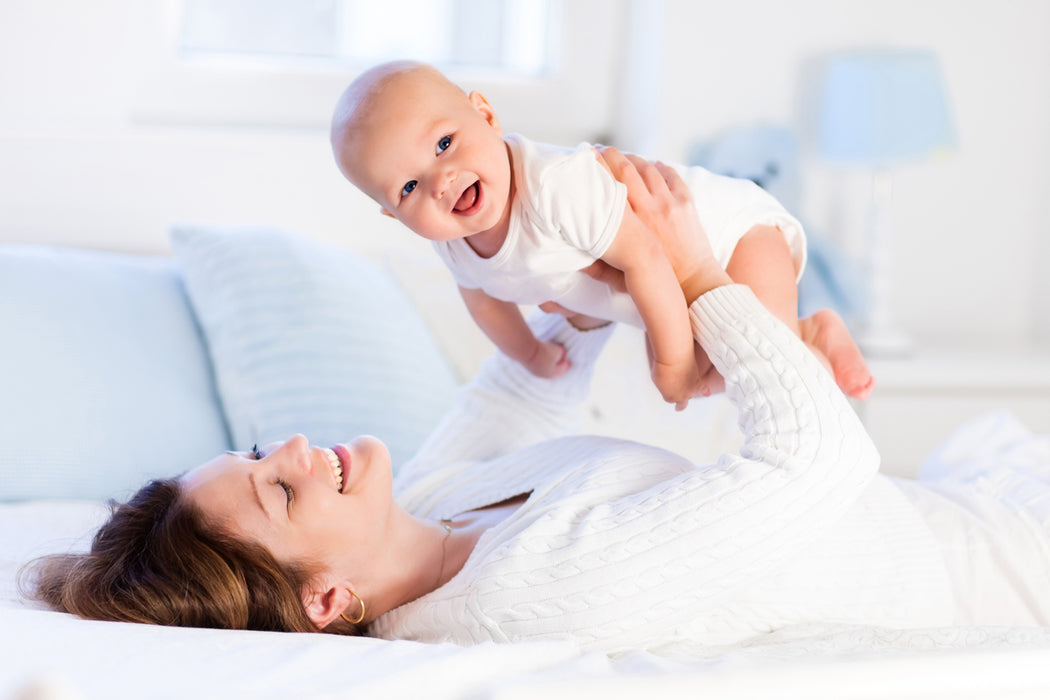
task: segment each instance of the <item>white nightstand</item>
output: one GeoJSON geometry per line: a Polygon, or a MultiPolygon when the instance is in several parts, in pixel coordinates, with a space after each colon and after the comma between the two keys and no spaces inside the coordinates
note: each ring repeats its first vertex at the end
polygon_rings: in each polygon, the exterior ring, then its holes
{"type": "Polygon", "coordinates": [[[989,412],[1008,410],[1035,433],[1050,434],[1050,348],[1033,346],[992,348],[987,345],[932,346],[919,343],[910,356],[898,359],[869,359],[869,365],[877,381],[876,389],[866,402],[853,403],[882,454],[882,472],[902,476],[914,476],[921,462],[957,428],[966,421],[989,412]]]}

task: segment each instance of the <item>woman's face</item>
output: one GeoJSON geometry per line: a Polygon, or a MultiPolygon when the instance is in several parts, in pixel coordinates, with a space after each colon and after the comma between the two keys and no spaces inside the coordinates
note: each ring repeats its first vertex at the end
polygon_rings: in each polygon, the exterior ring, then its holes
{"type": "Polygon", "coordinates": [[[263,544],[281,562],[309,562],[333,573],[360,571],[370,558],[370,551],[383,546],[383,536],[391,511],[397,507],[392,498],[390,453],[382,442],[370,436],[359,437],[348,444],[325,448],[310,446],[304,436],[296,435],[284,442],[271,443],[257,452],[227,452],[180,477],[186,497],[204,512],[207,518],[236,536],[263,544]]]}

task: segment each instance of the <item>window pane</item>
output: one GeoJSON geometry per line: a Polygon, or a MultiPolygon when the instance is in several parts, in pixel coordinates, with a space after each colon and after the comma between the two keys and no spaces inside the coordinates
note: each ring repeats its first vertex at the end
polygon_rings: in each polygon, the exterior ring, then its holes
{"type": "Polygon", "coordinates": [[[333,56],[337,43],[335,26],[340,4],[339,0],[193,0],[184,0],[183,28],[180,49],[186,53],[242,53],[313,56],[333,56]]]}
{"type": "Polygon", "coordinates": [[[536,75],[547,70],[550,41],[548,34],[553,0],[399,0],[395,3],[380,3],[373,0],[183,0],[183,23],[180,47],[184,53],[259,55],[266,57],[297,56],[325,58],[359,67],[397,58],[415,59],[446,66],[478,68],[522,75],[536,75]]]}
{"type": "Polygon", "coordinates": [[[369,64],[394,58],[408,58],[431,62],[440,62],[449,54],[449,27],[450,0],[400,0],[395,3],[378,3],[373,0],[344,0],[342,18],[342,40],[339,47],[339,56],[356,64],[369,64]]]}
{"type": "Polygon", "coordinates": [[[448,58],[450,63],[473,66],[503,66],[501,49],[505,14],[505,3],[482,0],[457,0],[454,4],[452,15],[454,25],[462,30],[458,34],[458,41],[453,42],[448,58]]]}
{"type": "Polygon", "coordinates": [[[549,17],[554,9],[547,0],[506,0],[508,30],[505,34],[504,66],[514,72],[527,75],[539,75],[550,67],[550,49],[555,42],[551,34],[554,29],[549,17]]]}

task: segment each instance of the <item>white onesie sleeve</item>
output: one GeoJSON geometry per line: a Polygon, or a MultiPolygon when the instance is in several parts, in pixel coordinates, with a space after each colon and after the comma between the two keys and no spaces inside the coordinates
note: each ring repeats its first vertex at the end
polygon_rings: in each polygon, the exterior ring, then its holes
{"type": "Polygon", "coordinates": [[[539,180],[534,200],[540,218],[548,222],[563,239],[572,246],[589,254],[595,258],[600,258],[612,243],[621,225],[627,201],[627,187],[619,182],[601,165],[591,144],[582,143],[573,152],[556,163],[544,168],[538,175],[539,180]]]}

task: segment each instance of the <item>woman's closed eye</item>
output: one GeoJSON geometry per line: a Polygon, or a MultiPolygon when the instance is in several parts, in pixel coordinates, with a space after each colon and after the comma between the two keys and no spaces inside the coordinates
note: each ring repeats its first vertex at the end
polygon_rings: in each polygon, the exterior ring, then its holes
{"type": "Polygon", "coordinates": [[[295,497],[294,489],[285,481],[278,476],[275,480],[276,485],[280,486],[284,490],[286,498],[286,505],[290,505],[295,497]]]}
{"type": "MultiPolygon", "coordinates": [[[[280,477],[274,478],[274,484],[282,488],[286,497],[286,504],[289,506],[295,497],[295,493],[290,484],[280,477]]],[[[261,460],[264,456],[262,452],[258,449],[257,444],[253,444],[252,448],[248,452],[248,458],[254,460],[261,460]]]]}

